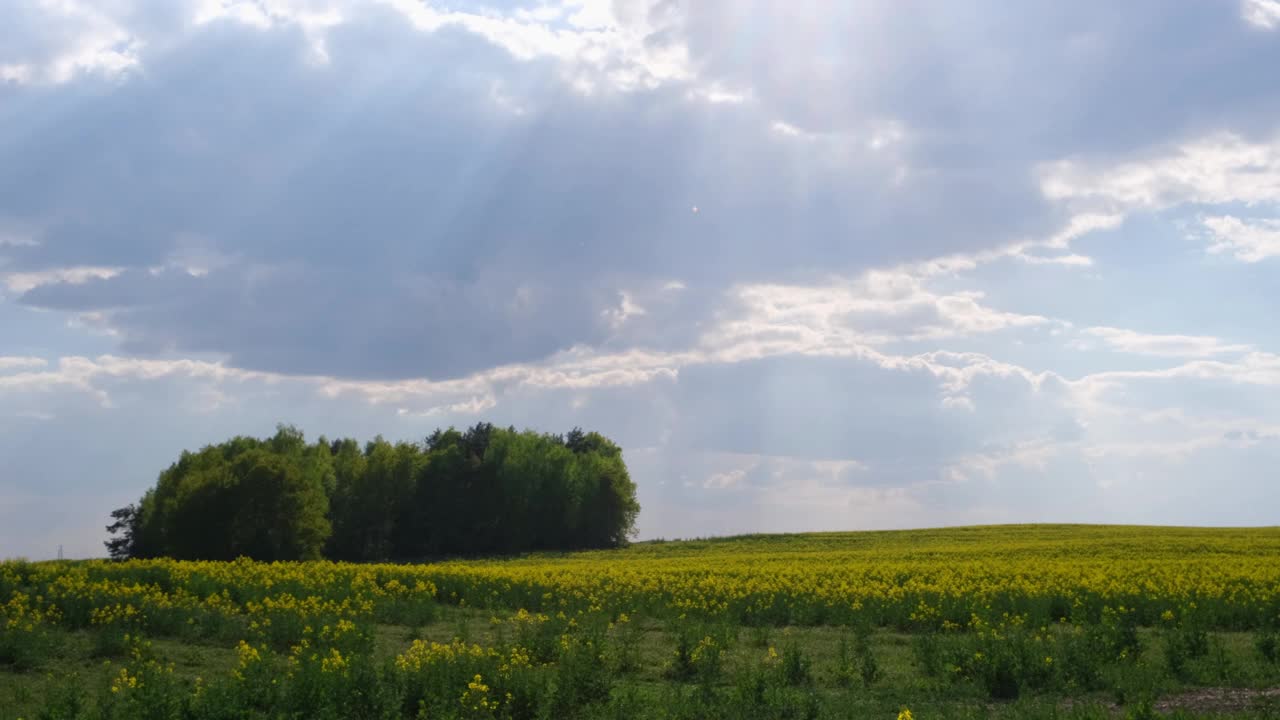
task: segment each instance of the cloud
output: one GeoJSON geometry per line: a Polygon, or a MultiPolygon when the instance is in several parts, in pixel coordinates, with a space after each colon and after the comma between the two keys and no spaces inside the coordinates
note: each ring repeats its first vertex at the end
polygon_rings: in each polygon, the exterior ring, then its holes
{"type": "Polygon", "coordinates": [[[142,42],[110,9],[99,4],[69,0],[42,2],[38,0],[17,0],[6,11],[6,29],[0,31],[0,83],[67,83],[82,75],[93,75],[111,80],[138,68],[142,42]]]}
{"type": "Polygon", "coordinates": [[[1232,216],[1215,216],[1203,218],[1202,223],[1210,235],[1212,244],[1207,248],[1210,253],[1229,253],[1238,260],[1250,263],[1255,263],[1280,254],[1280,220],[1270,219],[1245,220],[1232,216]]]}
{"type": "Polygon", "coordinates": [[[36,368],[43,368],[47,363],[43,358],[33,357],[7,356],[0,356],[0,372],[4,372],[11,371],[15,369],[36,368]]]}
{"type": "Polygon", "coordinates": [[[1272,30],[1280,26],[1280,3],[1275,0],[1242,0],[1242,15],[1249,24],[1265,30],[1272,30]]]}
{"type": "Polygon", "coordinates": [[[1041,169],[1041,187],[1046,197],[1077,208],[1111,213],[1161,209],[1184,203],[1211,205],[1230,203],[1260,204],[1280,202],[1280,140],[1273,135],[1256,141],[1231,133],[1220,132],[1199,137],[1168,150],[1153,151],[1147,158],[1114,164],[1065,160],[1045,164],[1041,169]]]}
{"type": "Polygon", "coordinates": [[[1108,348],[1123,352],[1155,356],[1178,357],[1207,357],[1223,354],[1242,354],[1253,350],[1251,346],[1243,344],[1228,344],[1215,337],[1205,336],[1148,334],[1125,329],[1106,327],[1093,327],[1080,330],[1083,334],[1092,338],[1097,338],[1108,348]]]}
{"type": "Polygon", "coordinates": [[[619,292],[619,305],[615,308],[606,308],[602,313],[612,328],[616,331],[631,318],[648,314],[645,309],[634,302],[630,294],[626,292],[619,292]]]}
{"type": "Polygon", "coordinates": [[[21,295],[40,287],[53,284],[80,285],[95,279],[106,280],[116,276],[122,272],[122,268],[104,267],[78,266],[27,272],[0,273],[0,282],[12,293],[21,295]]]}
{"type": "Polygon", "coordinates": [[[1280,355],[1262,352],[1249,352],[1236,361],[1198,360],[1172,367],[1153,370],[1121,370],[1096,373],[1081,379],[1080,383],[1105,385],[1118,380],[1141,379],[1161,379],[1166,380],[1182,378],[1209,380],[1226,380],[1233,383],[1269,386],[1280,385],[1280,355]]]}
{"type": "MultiPolygon", "coordinates": [[[[851,279],[830,279],[825,283],[802,285],[757,284],[740,286],[732,293],[741,314],[724,314],[729,319],[713,330],[707,339],[722,343],[755,339],[783,346],[789,339],[792,352],[804,353],[824,347],[835,353],[840,345],[851,348],[899,342],[956,338],[1052,324],[1050,318],[995,310],[982,304],[982,291],[961,291],[944,294],[929,290],[922,275],[900,270],[872,271],[851,279]]],[[[779,346],[774,352],[787,352],[779,346]]]]}
{"type": "Polygon", "coordinates": [[[738,469],[714,474],[704,481],[704,487],[711,488],[729,488],[740,484],[747,474],[747,470],[743,469],[738,469]]]}

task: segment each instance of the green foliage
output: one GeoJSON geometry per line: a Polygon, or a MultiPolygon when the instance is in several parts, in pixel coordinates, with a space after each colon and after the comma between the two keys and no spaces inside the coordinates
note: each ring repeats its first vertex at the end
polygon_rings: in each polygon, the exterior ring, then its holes
{"type": "Polygon", "coordinates": [[[1165,660],[1171,673],[1176,677],[1185,679],[1189,673],[1188,663],[1192,660],[1208,655],[1210,647],[1208,632],[1197,619],[1194,603],[1180,613],[1167,612],[1162,619],[1161,635],[1165,660]]]}
{"type": "Polygon", "coordinates": [[[706,711],[705,717],[743,718],[753,720],[811,720],[820,716],[822,704],[819,695],[813,689],[786,683],[777,673],[765,668],[752,667],[738,672],[734,675],[732,691],[727,695],[700,700],[706,711]]]}
{"type": "Polygon", "coordinates": [[[729,643],[725,629],[692,622],[680,622],[674,632],[676,645],[664,669],[664,676],[669,679],[683,682],[694,681],[706,691],[721,679],[724,652],[729,643]]]}
{"type": "Polygon", "coordinates": [[[106,527],[107,532],[113,536],[105,542],[109,557],[116,560],[124,560],[138,555],[138,538],[140,534],[139,527],[141,520],[141,513],[138,505],[131,504],[110,512],[113,522],[106,527]]]}
{"type": "Polygon", "coordinates": [[[935,678],[941,676],[946,666],[946,661],[944,656],[943,637],[939,632],[914,634],[911,639],[912,650],[917,664],[924,675],[935,678]]]}
{"type": "Polygon", "coordinates": [[[188,559],[231,559],[241,555],[266,560],[301,560],[318,558],[330,533],[329,500],[325,490],[325,455],[303,444],[300,432],[282,425],[275,437],[266,440],[238,437],[194,453],[184,452],[179,461],[160,474],[156,487],[144,496],[131,523],[134,556],[166,555],[188,559]]]}
{"type": "Polygon", "coordinates": [[[1110,655],[1112,660],[1136,661],[1141,655],[1142,647],[1137,630],[1137,614],[1134,609],[1123,606],[1115,607],[1103,607],[1100,623],[1090,626],[1094,644],[1110,655]]]}
{"type": "Polygon", "coordinates": [[[992,624],[975,617],[971,623],[972,633],[954,646],[949,666],[954,678],[975,681],[992,699],[1011,699],[1019,697],[1024,688],[1043,689],[1051,686],[1056,676],[1054,654],[1056,650],[1055,635],[1046,627],[1035,628],[1027,626],[1025,617],[1006,615],[998,622],[992,624]]]}
{"type": "MultiPolygon", "coordinates": [[[[855,628],[854,640],[851,644],[847,635],[841,635],[838,646],[834,679],[840,687],[849,687],[855,679],[860,680],[864,687],[869,688],[882,677],[882,672],[871,646],[871,628],[860,626],[855,628]]],[[[940,656],[936,662],[938,666],[934,674],[940,673],[941,661],[940,656]]],[[[934,633],[927,633],[922,637],[932,637],[934,633]]]]}
{"type": "Polygon", "coordinates": [[[437,431],[422,444],[391,443],[379,437],[362,447],[352,439],[307,443],[299,429],[282,425],[271,439],[237,437],[195,452],[184,452],[137,504],[114,510],[107,548],[114,558],[170,556],[181,559],[231,559],[241,556],[264,560],[304,560],[322,557],[359,561],[621,546],[632,536],[639,507],[619,447],[599,434],[574,430],[565,437],[503,429],[482,422],[465,431],[437,431]]]}
{"type": "Polygon", "coordinates": [[[813,684],[812,661],[796,641],[792,640],[784,645],[782,652],[778,654],[774,648],[770,648],[769,655],[770,664],[776,668],[776,674],[782,684],[789,687],[807,686],[813,684]]]}
{"type": "Polygon", "coordinates": [[[1107,646],[1098,633],[1073,625],[1066,625],[1059,628],[1056,637],[1058,647],[1056,659],[1063,686],[1069,689],[1091,691],[1103,689],[1107,683],[1102,670],[1115,661],[1114,649],[1107,646]]]}
{"type": "Polygon", "coordinates": [[[328,501],[318,477],[308,477],[297,465],[260,448],[244,454],[236,460],[231,473],[238,479],[236,508],[231,529],[231,546],[235,555],[267,560],[318,559],[331,527],[326,515],[328,501]]]}
{"type": "Polygon", "coordinates": [[[615,622],[610,625],[610,630],[614,640],[613,664],[616,671],[623,674],[639,670],[641,666],[640,645],[644,635],[641,626],[625,614],[621,614],[615,622]]]}
{"type": "Polygon", "coordinates": [[[605,660],[604,639],[597,633],[578,633],[562,635],[551,707],[553,717],[569,717],[608,700],[612,684],[612,675],[605,660]]]}
{"type": "Polygon", "coordinates": [[[1254,639],[1254,645],[1259,654],[1269,663],[1280,663],[1280,632],[1272,629],[1268,629],[1261,632],[1257,633],[1254,639]]]}

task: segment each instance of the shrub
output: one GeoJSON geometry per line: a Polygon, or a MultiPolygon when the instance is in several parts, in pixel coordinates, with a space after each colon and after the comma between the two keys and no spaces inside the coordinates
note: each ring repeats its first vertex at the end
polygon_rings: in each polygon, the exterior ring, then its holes
{"type": "Polygon", "coordinates": [[[1209,649],[1209,639],[1208,634],[1201,624],[1196,620],[1194,603],[1182,612],[1180,618],[1171,611],[1166,611],[1161,617],[1162,625],[1161,634],[1165,659],[1171,673],[1177,677],[1186,678],[1189,672],[1187,664],[1190,660],[1208,655],[1209,649]]]}
{"type": "Polygon", "coordinates": [[[1061,682],[1067,689],[1079,689],[1089,691],[1101,690],[1107,685],[1103,670],[1108,664],[1114,662],[1114,655],[1110,647],[1095,632],[1072,624],[1058,629],[1056,636],[1057,650],[1054,656],[1061,682]]]}
{"type": "Polygon", "coordinates": [[[811,661],[796,642],[792,641],[784,647],[778,666],[783,684],[793,687],[812,685],[811,661]]]}
{"type": "Polygon", "coordinates": [[[975,681],[994,699],[1013,699],[1019,696],[1023,687],[1042,688],[1049,686],[1054,678],[1053,638],[1047,627],[1032,630],[1025,627],[1025,617],[1005,615],[998,624],[989,624],[977,617],[972,618],[973,634],[953,647],[950,668],[954,678],[975,681]]]}
{"type": "Polygon", "coordinates": [[[612,684],[610,675],[601,646],[602,639],[597,633],[585,633],[578,635],[562,635],[560,657],[556,671],[552,707],[554,717],[568,717],[577,712],[608,700],[612,684]]]}
{"type": "Polygon", "coordinates": [[[1111,655],[1110,659],[1136,661],[1141,654],[1142,647],[1137,631],[1137,620],[1135,611],[1124,606],[1114,607],[1103,607],[1100,622],[1090,627],[1099,646],[1111,655]]]}
{"type": "Polygon", "coordinates": [[[632,621],[627,614],[623,613],[608,627],[615,641],[611,646],[614,671],[625,674],[639,669],[640,663],[639,647],[643,636],[643,631],[638,623],[632,621]]]}
{"type": "Polygon", "coordinates": [[[684,626],[676,634],[676,646],[663,674],[670,679],[680,681],[695,681],[704,686],[709,686],[720,678],[723,649],[723,645],[709,634],[703,634],[700,638],[693,626],[684,626]]]}
{"type": "Polygon", "coordinates": [[[946,662],[942,637],[939,633],[924,633],[912,636],[912,650],[917,663],[923,673],[930,677],[940,677],[946,667],[946,662]]]}
{"type": "Polygon", "coordinates": [[[1254,646],[1259,653],[1267,662],[1275,664],[1280,661],[1280,633],[1275,630],[1266,630],[1256,634],[1254,638],[1254,646]]]}
{"type": "Polygon", "coordinates": [[[717,714],[708,716],[751,720],[782,719],[811,720],[819,715],[821,704],[817,695],[812,689],[793,686],[787,683],[786,673],[782,671],[782,657],[771,647],[763,664],[746,668],[735,674],[732,689],[729,696],[723,700],[717,700],[714,710],[717,714]]]}

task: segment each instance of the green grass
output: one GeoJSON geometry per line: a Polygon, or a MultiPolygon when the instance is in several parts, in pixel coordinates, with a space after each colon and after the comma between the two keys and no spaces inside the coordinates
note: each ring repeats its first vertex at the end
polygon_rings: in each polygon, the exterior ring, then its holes
{"type": "MultiPolygon", "coordinates": [[[[722,629],[731,639],[724,658],[724,674],[713,684],[715,693],[731,694],[740,676],[759,665],[769,649],[799,648],[811,667],[812,682],[796,691],[815,696],[820,718],[893,718],[906,705],[916,718],[1072,718],[1134,716],[1136,697],[1147,692],[1152,700],[1164,700],[1173,717],[1280,718],[1280,703],[1259,696],[1253,708],[1228,710],[1190,697],[1178,711],[1181,695],[1198,687],[1270,688],[1280,685],[1280,669],[1261,660],[1250,633],[1212,633],[1211,643],[1223,652],[1194,660],[1186,678],[1173,678],[1162,665],[1162,637],[1147,629],[1140,633],[1144,653],[1129,677],[1116,682],[1130,684],[1128,705],[1118,705],[1116,688],[1090,692],[1029,694],[1013,702],[994,702],[976,685],[928,677],[919,668],[910,634],[881,630],[871,633],[870,647],[881,674],[869,687],[855,676],[850,684],[841,683],[837,671],[841,641],[854,642],[849,628],[824,627],[736,628],[722,629]]],[[[90,631],[56,633],[54,654],[38,667],[26,672],[0,671],[0,718],[35,718],[69,688],[81,689],[91,713],[94,697],[102,694],[127,658],[96,658],[90,631]]],[[[638,664],[633,671],[614,673],[614,695],[640,717],[668,717],[672,709],[693,707],[699,690],[694,683],[673,683],[662,671],[672,654],[676,639],[667,623],[638,619],[638,664]]],[[[491,611],[445,607],[435,621],[418,628],[394,625],[377,625],[373,653],[380,660],[391,660],[415,639],[448,642],[459,637],[486,647],[511,639],[491,621],[491,611]]],[[[236,666],[235,650],[229,646],[151,637],[150,654],[164,664],[172,664],[175,676],[185,683],[227,675],[236,666]]]]}

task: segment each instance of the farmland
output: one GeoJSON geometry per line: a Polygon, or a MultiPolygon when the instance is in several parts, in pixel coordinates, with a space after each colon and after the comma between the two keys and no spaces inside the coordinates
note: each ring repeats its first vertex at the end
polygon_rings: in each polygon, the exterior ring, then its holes
{"type": "Polygon", "coordinates": [[[169,560],[5,562],[0,571],[0,717],[98,718],[327,717],[531,718],[588,717],[928,718],[939,717],[1280,717],[1280,677],[1280,530],[1041,525],[910,531],[760,536],[636,544],[627,549],[414,564],[183,562],[169,560]]]}

